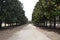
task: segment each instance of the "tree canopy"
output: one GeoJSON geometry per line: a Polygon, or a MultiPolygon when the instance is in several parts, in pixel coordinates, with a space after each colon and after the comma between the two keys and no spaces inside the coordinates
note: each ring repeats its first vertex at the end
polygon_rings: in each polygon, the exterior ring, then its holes
{"type": "Polygon", "coordinates": [[[27,19],[24,13],[26,12],[23,10],[23,4],[18,0],[0,0],[0,19],[1,23],[0,24],[3,22],[10,24],[13,23],[18,23],[23,24],[27,22],[27,19]]]}
{"type": "Polygon", "coordinates": [[[32,15],[32,19],[33,23],[42,23],[40,22],[44,23],[44,27],[46,22],[46,27],[47,25],[47,21],[49,21],[50,22],[50,26],[51,28],[51,23],[53,20],[54,22],[54,29],[56,25],[56,18],[60,16],[60,0],[39,0],[39,3],[38,1],[35,7],[34,11],[32,15]]]}

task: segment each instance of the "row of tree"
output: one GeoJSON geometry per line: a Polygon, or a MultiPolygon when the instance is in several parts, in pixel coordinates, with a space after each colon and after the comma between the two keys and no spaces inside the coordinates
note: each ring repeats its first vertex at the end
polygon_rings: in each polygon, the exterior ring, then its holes
{"type": "Polygon", "coordinates": [[[21,2],[18,0],[0,0],[0,28],[3,21],[6,25],[6,22],[8,24],[12,24],[12,26],[15,22],[17,26],[19,24],[20,25],[26,23],[28,21],[24,13],[26,12],[23,10],[23,6],[21,2]]]}
{"type": "Polygon", "coordinates": [[[39,3],[38,1],[35,7],[34,11],[32,15],[32,20],[34,24],[42,24],[43,23],[46,28],[47,26],[48,21],[50,24],[50,29],[52,26],[52,21],[54,25],[53,29],[54,28],[56,27],[56,21],[60,21],[60,0],[39,0],[39,3]]]}

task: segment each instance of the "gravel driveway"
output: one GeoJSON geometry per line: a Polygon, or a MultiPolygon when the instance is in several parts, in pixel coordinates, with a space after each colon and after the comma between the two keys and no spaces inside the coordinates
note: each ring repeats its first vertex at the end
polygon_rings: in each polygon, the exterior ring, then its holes
{"type": "Polygon", "coordinates": [[[0,31],[0,40],[52,40],[49,38],[44,34],[36,29],[36,27],[31,24],[26,24],[28,25],[25,25],[11,29],[3,30],[5,31],[0,31]]]}

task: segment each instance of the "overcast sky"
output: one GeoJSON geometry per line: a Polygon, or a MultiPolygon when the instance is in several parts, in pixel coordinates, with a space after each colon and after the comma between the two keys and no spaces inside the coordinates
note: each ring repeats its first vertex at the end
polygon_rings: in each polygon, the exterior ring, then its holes
{"type": "Polygon", "coordinates": [[[20,3],[23,3],[24,8],[26,17],[29,19],[27,20],[31,20],[32,18],[32,14],[35,4],[39,1],[37,0],[18,0],[22,2],[20,3]]]}

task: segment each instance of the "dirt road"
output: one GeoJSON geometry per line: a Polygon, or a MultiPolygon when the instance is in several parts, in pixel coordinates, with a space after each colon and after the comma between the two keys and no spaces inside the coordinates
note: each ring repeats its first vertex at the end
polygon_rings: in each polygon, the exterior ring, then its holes
{"type": "Polygon", "coordinates": [[[36,27],[31,24],[26,24],[28,25],[25,25],[11,29],[3,30],[5,31],[0,31],[0,40],[52,40],[49,38],[44,34],[36,29],[36,27]]]}

